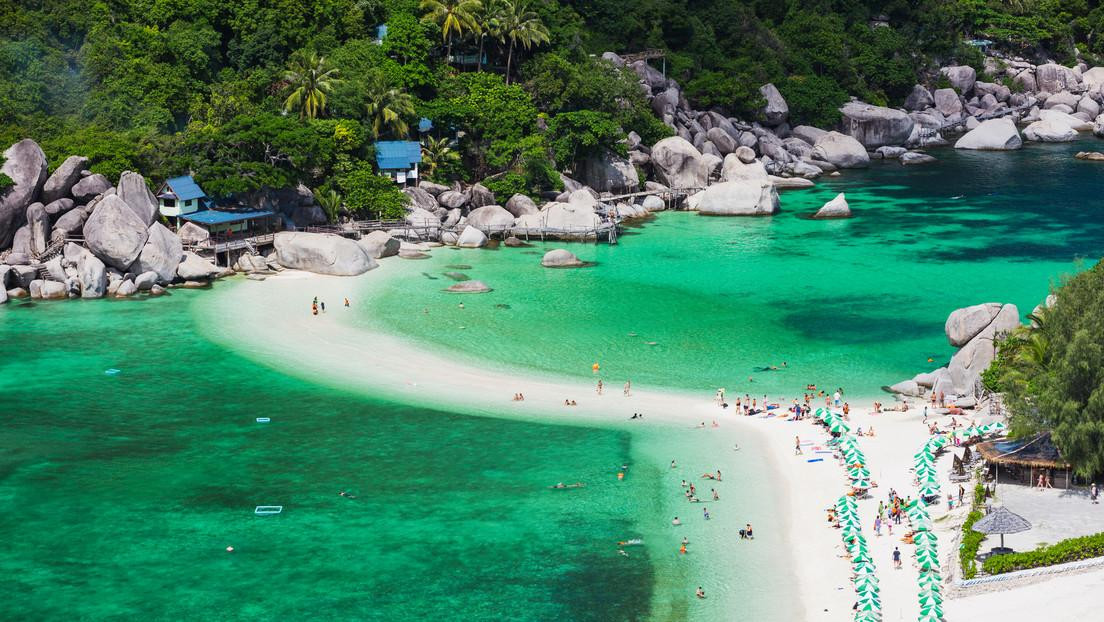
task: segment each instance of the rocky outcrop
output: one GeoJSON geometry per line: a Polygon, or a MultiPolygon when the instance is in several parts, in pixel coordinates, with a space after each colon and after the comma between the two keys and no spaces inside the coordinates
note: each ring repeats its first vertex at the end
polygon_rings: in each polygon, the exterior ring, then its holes
{"type": "Polygon", "coordinates": [[[0,172],[6,175],[14,182],[12,186],[0,191],[0,249],[6,249],[12,246],[15,233],[24,223],[26,210],[30,205],[38,200],[47,177],[47,164],[44,152],[33,140],[25,139],[9,147],[3,154],[3,162],[0,172]]]}
{"type": "Polygon", "coordinates": [[[1035,142],[1071,142],[1077,138],[1077,132],[1068,125],[1057,120],[1051,119],[1034,122],[1028,125],[1023,132],[1023,137],[1027,140],[1035,142]]]}
{"type": "Polygon", "coordinates": [[[696,209],[701,215],[743,216],[771,215],[779,212],[779,196],[768,178],[760,181],[748,179],[736,181],[726,181],[711,185],[702,194],[696,209]]]}
{"type": "Polygon", "coordinates": [[[153,223],[157,215],[158,209],[157,201],[147,185],[144,177],[136,172],[124,171],[121,176],[115,192],[135,213],[147,226],[153,223]]]}
{"type": "Polygon", "coordinates": [[[951,89],[936,89],[933,94],[934,104],[935,110],[948,119],[955,120],[960,118],[964,107],[961,98],[958,93],[951,89]]]}
{"type": "Polygon", "coordinates": [[[131,270],[137,273],[153,272],[161,284],[169,284],[175,276],[177,267],[183,255],[183,246],[179,237],[159,222],[155,222],[148,229],[149,234],[146,242],[131,270]]]}
{"type": "Polygon", "coordinates": [[[1074,70],[1054,63],[1038,65],[1035,69],[1035,84],[1038,90],[1048,93],[1057,93],[1078,87],[1080,81],[1074,70]]]}
{"type": "Polygon", "coordinates": [[[759,87],[759,92],[765,102],[761,114],[766,124],[770,126],[777,126],[787,121],[789,112],[788,105],[783,97],[776,87],[771,83],[759,87]]]}
{"type": "Polygon", "coordinates": [[[576,255],[565,249],[553,249],[544,254],[541,261],[541,265],[545,267],[555,268],[574,267],[580,267],[585,265],[576,255]]]}
{"type": "Polygon", "coordinates": [[[355,241],[337,235],[300,232],[280,232],[275,235],[274,244],[279,264],[287,268],[297,269],[322,274],[341,276],[356,276],[379,266],[355,241]]]}
{"type": "Polygon", "coordinates": [[[84,224],[83,231],[85,241],[89,249],[109,266],[125,272],[141,253],[149,236],[147,223],[141,219],[121,198],[115,195],[108,195],[101,200],[94,211],[84,224]]]}
{"type": "Polygon", "coordinates": [[[463,229],[456,242],[456,246],[462,248],[480,248],[486,245],[488,240],[487,236],[477,227],[470,224],[463,229]]]}
{"type": "Polygon", "coordinates": [[[951,346],[960,347],[965,345],[992,323],[999,313],[1002,307],[1001,303],[984,303],[954,310],[948,317],[945,323],[945,333],[951,346]]]}
{"type": "Polygon", "coordinates": [[[934,99],[930,91],[922,85],[918,84],[914,86],[912,91],[906,99],[904,105],[905,109],[911,111],[919,111],[924,110],[934,105],[934,99]]]}
{"type": "Polygon", "coordinates": [[[437,200],[426,190],[420,187],[409,187],[403,188],[402,192],[408,197],[410,201],[409,205],[431,212],[435,210],[439,207],[437,200]]]}
{"type": "Polygon", "coordinates": [[[831,200],[825,203],[815,214],[813,218],[821,219],[850,218],[852,214],[844,193],[839,193],[831,200]]]}
{"type": "Polygon", "coordinates": [[[505,209],[497,205],[488,205],[471,210],[467,217],[467,224],[486,232],[502,231],[513,225],[515,216],[505,209]]]}
{"type": "Polygon", "coordinates": [[[511,197],[504,206],[506,210],[512,214],[515,218],[524,215],[537,213],[539,209],[535,202],[531,198],[526,195],[518,193],[511,197]]]}
{"type": "Polygon", "coordinates": [[[481,184],[476,183],[469,189],[468,193],[470,197],[469,202],[469,207],[474,208],[479,208],[496,204],[496,198],[493,192],[481,184]]]}
{"type": "Polygon", "coordinates": [[[861,143],[850,136],[833,131],[828,132],[817,139],[814,145],[813,157],[818,160],[824,160],[839,168],[866,168],[869,164],[869,155],[861,143]]]}
{"type": "Polygon", "coordinates": [[[73,155],[69,157],[49,176],[44,185],[40,199],[43,203],[48,204],[57,200],[68,197],[73,187],[82,177],[82,172],[86,170],[89,162],[88,158],[73,155]]]}
{"type": "Polygon", "coordinates": [[[44,252],[50,241],[51,230],[50,223],[50,216],[46,211],[44,205],[40,202],[35,202],[28,207],[25,215],[25,219],[30,232],[30,247],[33,253],[40,253],[44,252]]]}
{"type": "Polygon", "coordinates": [[[372,259],[378,259],[397,255],[401,245],[400,241],[384,231],[373,231],[360,239],[358,243],[367,253],[372,259]]]}
{"type": "Polygon", "coordinates": [[[107,284],[107,277],[106,266],[101,260],[90,253],[84,253],[77,264],[78,276],[82,298],[99,298],[105,295],[107,284]]]}
{"type": "Polygon", "coordinates": [[[941,69],[941,73],[948,78],[952,86],[964,95],[968,95],[973,91],[976,80],[976,72],[974,68],[969,66],[949,66],[941,69]]]}
{"type": "Polygon", "coordinates": [[[1021,149],[1023,142],[1013,121],[1005,116],[1001,118],[987,120],[963,136],[955,143],[954,148],[959,149],[984,150],[1010,150],[1021,149]]]}
{"type": "Polygon", "coordinates": [[[113,187],[109,180],[101,174],[93,174],[79,180],[73,187],[71,191],[72,198],[78,203],[86,203],[97,197],[113,187]]]}
{"type": "Polygon", "coordinates": [[[1074,157],[1079,160],[1096,161],[1104,161],[1104,153],[1098,152],[1087,152],[1084,151],[1076,153],[1074,157]]]}
{"type": "Polygon", "coordinates": [[[437,198],[437,202],[442,206],[449,209],[457,208],[461,208],[467,205],[469,201],[469,195],[454,190],[448,190],[441,193],[437,198]]]}
{"type": "Polygon", "coordinates": [[[591,207],[559,202],[553,202],[545,205],[537,214],[524,215],[515,219],[513,231],[514,235],[522,235],[526,233],[539,233],[540,229],[547,228],[557,229],[566,232],[563,237],[574,239],[580,239],[593,236],[595,231],[601,225],[601,220],[591,207]]]}
{"type": "Polygon", "coordinates": [[[902,154],[899,160],[902,165],[913,165],[928,164],[936,162],[936,158],[928,154],[914,151],[909,151],[903,154],[902,154]]]}
{"type": "Polygon", "coordinates": [[[673,189],[696,188],[705,186],[708,178],[708,170],[702,159],[702,154],[690,143],[681,137],[670,137],[660,141],[653,146],[651,154],[652,161],[658,181],[673,189]]]}
{"type": "Polygon", "coordinates": [[[844,133],[856,139],[865,149],[874,149],[886,145],[904,145],[912,133],[915,123],[907,114],[899,110],[872,105],[860,102],[849,102],[840,108],[842,119],[841,124],[844,133]]]}
{"type": "Polygon", "coordinates": [[[201,227],[190,222],[187,222],[178,229],[178,235],[181,240],[182,244],[189,245],[195,245],[207,240],[210,236],[209,232],[201,227]]]}
{"type": "Polygon", "coordinates": [[[581,170],[581,178],[592,188],[600,192],[630,192],[635,190],[639,187],[640,181],[638,172],[633,164],[628,160],[608,151],[604,151],[599,155],[590,157],[583,164],[581,170]]]}

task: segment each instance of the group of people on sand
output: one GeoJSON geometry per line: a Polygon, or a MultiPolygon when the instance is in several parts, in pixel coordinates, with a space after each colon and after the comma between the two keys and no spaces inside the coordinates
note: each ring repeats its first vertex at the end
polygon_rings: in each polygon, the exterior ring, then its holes
{"type": "Polygon", "coordinates": [[[520,393],[515,393],[513,397],[513,401],[524,401],[525,399],[524,395],[523,394],[519,392],[520,393]]]}
{"type": "MultiPolygon", "coordinates": [[[[320,311],[325,314],[325,302],[320,300],[316,295],[313,299],[311,307],[313,315],[318,315],[320,311]]],[[[350,307],[350,302],[347,296],[344,300],[344,307],[350,307]]]]}
{"type": "Polygon", "coordinates": [[[573,400],[564,399],[564,406],[575,406],[578,404],[573,400]]]}

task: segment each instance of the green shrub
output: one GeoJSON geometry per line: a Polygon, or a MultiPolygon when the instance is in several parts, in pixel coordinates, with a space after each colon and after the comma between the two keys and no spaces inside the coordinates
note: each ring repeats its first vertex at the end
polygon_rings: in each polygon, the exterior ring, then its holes
{"type": "Polygon", "coordinates": [[[0,173],[0,191],[1,191],[15,184],[14,182],[10,177],[3,173],[0,173]]]}
{"type": "Polygon", "coordinates": [[[982,542],[985,538],[985,534],[972,530],[972,526],[984,516],[979,509],[984,505],[986,497],[986,490],[984,485],[977,483],[973,489],[972,509],[962,526],[962,537],[959,555],[961,569],[963,579],[971,579],[977,576],[976,556],[982,542]]]}
{"type": "Polygon", "coordinates": [[[1092,535],[1064,540],[1050,546],[1042,546],[1034,551],[993,556],[986,559],[982,566],[988,574],[1001,574],[1026,569],[1042,567],[1097,557],[1104,556],[1104,532],[1092,535]]]}
{"type": "Polygon", "coordinates": [[[491,179],[486,179],[482,182],[484,186],[491,190],[495,196],[501,205],[516,193],[527,194],[529,189],[527,181],[525,176],[519,173],[512,172],[508,172],[491,179]]]}

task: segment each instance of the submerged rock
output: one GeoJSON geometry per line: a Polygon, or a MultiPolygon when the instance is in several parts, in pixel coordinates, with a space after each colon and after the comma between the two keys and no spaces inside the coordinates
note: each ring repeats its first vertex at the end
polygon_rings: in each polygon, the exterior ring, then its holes
{"type": "Polygon", "coordinates": [[[1099,161],[1104,161],[1104,153],[1098,152],[1078,152],[1075,156],[1075,158],[1080,160],[1099,161]]]}
{"type": "Polygon", "coordinates": [[[491,288],[481,281],[477,280],[470,280],[454,284],[445,290],[452,293],[484,293],[492,291],[491,288]]]}

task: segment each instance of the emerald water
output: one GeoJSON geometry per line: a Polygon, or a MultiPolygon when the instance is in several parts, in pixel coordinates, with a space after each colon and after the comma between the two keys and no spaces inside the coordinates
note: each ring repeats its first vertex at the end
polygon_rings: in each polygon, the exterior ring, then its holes
{"type": "Polygon", "coordinates": [[[1098,144],[1092,140],[1060,145],[1034,145],[1014,153],[935,151],[940,164],[905,168],[893,162],[822,181],[815,189],[782,192],[782,214],[766,218],[710,218],[691,213],[665,213],[622,236],[618,246],[573,244],[566,247],[595,266],[579,269],[544,269],[538,263],[544,251],[564,244],[536,242],[530,249],[438,249],[430,259],[404,266],[404,282],[371,300],[370,316],[386,328],[482,364],[496,364],[588,377],[595,361],[616,387],[628,377],[635,383],[709,391],[724,385],[729,392],[794,396],[808,383],[845,387],[854,395],[875,395],[879,388],[944,364],[953,352],[943,336],[943,322],[953,309],[987,301],[1012,302],[1026,315],[1044,298],[1053,279],[1075,270],[1078,257],[1094,261],[1104,252],[1104,203],[1098,190],[1104,174],[1098,163],[1075,161],[1071,154],[1098,144]],[[442,289],[452,283],[442,274],[458,263],[472,268],[460,271],[495,288],[490,294],[465,297],[463,310],[442,289]],[[819,222],[806,218],[838,192],[845,192],[855,218],[819,222]],[[786,362],[784,371],[762,371],[786,362]]]}
{"type": "MultiPolygon", "coordinates": [[[[723,544],[725,568],[709,571],[720,550],[677,556],[668,526],[680,477],[710,469],[725,447],[661,427],[597,428],[475,417],[375,399],[298,372],[295,360],[258,362],[245,343],[239,350],[209,341],[210,300],[255,283],[237,282],[158,299],[10,304],[0,308],[0,525],[1,619],[166,619],[358,619],[571,620],[796,619],[796,604],[787,600],[785,533],[762,529],[754,546],[723,544]],[[639,536],[649,544],[620,557],[615,541],[639,536]],[[557,481],[588,481],[585,490],[549,491],[557,481]],[[267,504],[286,506],[279,516],[257,517],[252,509],[267,504]],[[713,599],[694,600],[693,585],[703,583],[713,599]],[[614,477],[621,464],[630,465],[625,482],[614,477]],[[686,470],[665,468],[675,456],[686,470]]],[[[553,271],[538,266],[545,244],[526,249],[436,250],[428,261],[395,261],[394,285],[356,307],[361,320],[476,364],[587,378],[596,360],[614,391],[621,380],[693,390],[791,394],[810,382],[839,385],[861,395],[946,360],[943,320],[953,308],[989,300],[1017,303],[1025,314],[1046,294],[1049,281],[1104,252],[1099,164],[1070,160],[1085,144],[1037,146],[1012,154],[936,152],[941,164],[907,169],[884,164],[783,195],[783,213],[772,218],[724,219],[665,213],[624,235],[619,246],[570,245],[592,268],[553,271]],[[802,219],[837,192],[846,192],[856,218],[829,222],[802,219]],[[459,298],[442,292],[455,270],[493,286],[491,294],[459,298]],[[784,371],[759,371],[786,362],[784,371]]],[[[763,457],[747,447],[725,457],[726,472],[744,476],[715,508],[720,519],[780,525],[763,457]]],[[[686,521],[691,542],[709,541],[705,523],[686,521]]]]}

